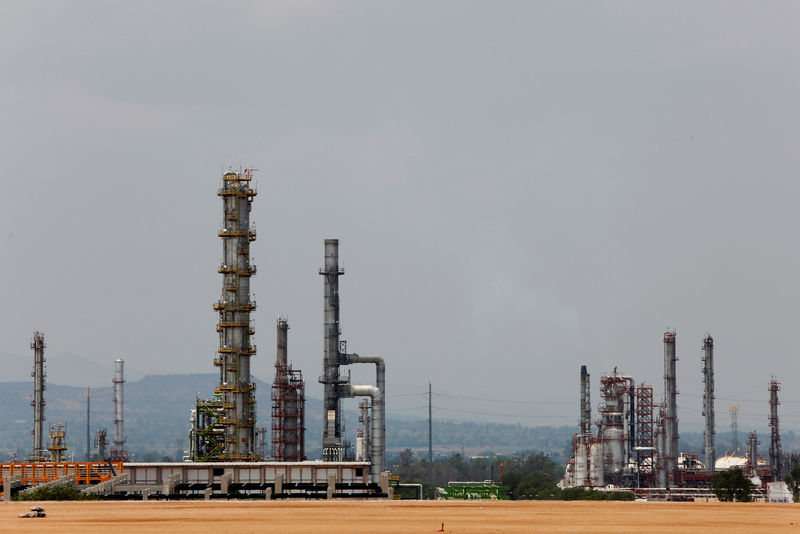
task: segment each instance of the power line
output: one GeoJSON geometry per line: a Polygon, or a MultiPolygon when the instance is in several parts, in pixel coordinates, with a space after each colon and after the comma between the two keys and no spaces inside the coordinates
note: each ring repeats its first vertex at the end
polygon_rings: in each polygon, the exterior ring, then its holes
{"type": "Polygon", "coordinates": [[[466,410],[462,410],[437,406],[433,406],[435,409],[449,412],[453,412],[477,415],[485,415],[499,417],[531,418],[544,418],[561,419],[571,417],[566,415],[534,415],[512,414],[503,414],[497,413],[466,410]]]}
{"type": "Polygon", "coordinates": [[[505,403],[514,404],[543,404],[547,405],[556,404],[575,404],[575,401],[520,401],[500,399],[492,399],[473,397],[461,396],[442,393],[434,393],[434,396],[437,396],[451,398],[466,400],[471,400],[485,402],[505,403]]]}

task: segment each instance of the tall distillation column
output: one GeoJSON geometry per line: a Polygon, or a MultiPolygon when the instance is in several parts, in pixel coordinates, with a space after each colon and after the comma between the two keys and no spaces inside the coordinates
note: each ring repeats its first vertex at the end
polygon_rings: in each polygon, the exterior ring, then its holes
{"type": "Polygon", "coordinates": [[[45,403],[43,396],[45,388],[45,378],[44,365],[45,361],[44,352],[46,345],[44,341],[44,334],[37,331],[33,333],[33,339],[31,346],[34,352],[34,370],[32,373],[34,380],[34,398],[31,404],[34,408],[34,428],[32,432],[34,438],[32,456],[33,459],[43,458],[45,453],[43,438],[44,437],[45,403]]]}
{"type": "Polygon", "coordinates": [[[576,441],[576,448],[574,453],[575,465],[575,486],[582,486],[589,483],[589,452],[591,437],[591,412],[590,389],[590,376],[586,365],[582,365],[580,371],[580,403],[579,426],[579,434],[576,441]]]}
{"type": "Polygon", "coordinates": [[[664,335],[664,372],[665,390],[664,459],[664,465],[669,483],[677,474],[677,453],[679,436],[678,431],[676,378],[676,335],[674,331],[667,331],[664,335]]]}
{"type": "Polygon", "coordinates": [[[251,336],[255,333],[249,315],[256,307],[250,296],[250,280],[256,269],[250,258],[250,243],[256,239],[256,230],[250,223],[250,212],[255,190],[251,188],[252,170],[246,169],[240,173],[229,171],[223,175],[222,188],[218,190],[218,196],[222,197],[224,210],[223,225],[218,234],[223,243],[223,260],[218,270],[223,276],[221,299],[213,307],[220,314],[217,329],[219,336],[219,356],[214,363],[220,367],[220,382],[216,392],[222,399],[222,412],[219,422],[224,428],[224,448],[218,459],[238,461],[251,461],[257,459],[256,445],[254,384],[251,380],[250,359],[256,352],[256,347],[251,344],[251,336]]]}
{"type": "Polygon", "coordinates": [[[715,444],[714,395],[713,340],[709,334],[705,336],[703,346],[703,354],[702,358],[703,366],[702,372],[704,385],[703,408],[703,415],[705,418],[704,441],[704,460],[708,471],[713,472],[716,459],[715,444]]]}
{"type": "Polygon", "coordinates": [[[126,439],[124,433],[124,361],[118,358],[115,362],[115,372],[113,382],[114,426],[115,424],[113,446],[110,452],[112,461],[129,461],[128,454],[125,448],[126,439]]]}
{"type": "Polygon", "coordinates": [[[345,453],[345,444],[342,438],[342,427],[340,409],[341,398],[349,395],[346,390],[349,380],[340,376],[340,366],[343,362],[341,356],[347,352],[340,348],[339,296],[338,279],[345,272],[338,265],[338,239],[326,239],[324,243],[325,264],[319,272],[324,278],[324,369],[320,381],[324,386],[323,439],[323,461],[341,461],[345,453]]]}
{"type": "Polygon", "coordinates": [[[773,480],[778,481],[782,480],[782,463],[781,459],[782,453],[781,447],[778,414],[778,407],[779,403],[778,396],[778,392],[780,389],[780,383],[773,377],[769,384],[770,402],[770,410],[769,423],[771,434],[769,454],[770,465],[773,475],[773,480]]]}

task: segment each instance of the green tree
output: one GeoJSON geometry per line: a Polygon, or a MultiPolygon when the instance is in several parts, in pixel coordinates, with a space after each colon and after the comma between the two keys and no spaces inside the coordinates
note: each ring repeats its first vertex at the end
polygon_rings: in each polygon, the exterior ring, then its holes
{"type": "Polygon", "coordinates": [[[717,472],[712,479],[712,490],[720,501],[725,502],[737,501],[742,502],[749,502],[751,499],[751,493],[754,487],[753,483],[749,479],[744,476],[742,469],[737,467],[733,469],[717,472]]]}
{"type": "Polygon", "coordinates": [[[785,481],[788,487],[792,492],[794,502],[800,502],[800,463],[793,465],[790,474],[785,477],[785,481]]]}

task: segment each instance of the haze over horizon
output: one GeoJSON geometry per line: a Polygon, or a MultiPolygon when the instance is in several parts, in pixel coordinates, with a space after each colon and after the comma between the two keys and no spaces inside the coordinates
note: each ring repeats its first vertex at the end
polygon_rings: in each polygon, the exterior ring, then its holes
{"type": "MultiPolygon", "coordinates": [[[[701,404],[700,346],[706,331],[715,338],[717,426],[728,428],[728,405],[741,404],[740,431],[766,426],[770,376],[782,381],[780,420],[785,429],[800,429],[799,339],[793,335],[799,288],[797,144],[800,78],[798,4],[791,2],[502,2],[307,2],[170,2],[159,6],[86,2],[7,2],[0,4],[2,159],[2,276],[7,286],[0,324],[0,359],[6,380],[27,380],[32,331],[44,331],[51,370],[62,353],[111,369],[113,358],[125,358],[128,375],[213,372],[217,316],[211,306],[220,293],[221,204],[216,192],[223,168],[257,168],[258,193],[251,213],[259,234],[253,245],[256,344],[253,373],[268,382],[273,373],[276,316],[289,317],[289,359],[306,377],[308,396],[320,398],[323,239],[340,238],[343,338],[352,352],[381,353],[387,359],[388,413],[420,413],[429,380],[440,395],[438,417],[494,419],[529,424],[577,424],[579,368],[588,365],[596,410],[599,376],[616,368],[663,393],[663,331],[676,327],[680,424],[699,424],[701,404]]],[[[353,381],[373,381],[370,369],[357,369],[353,381]]]]}

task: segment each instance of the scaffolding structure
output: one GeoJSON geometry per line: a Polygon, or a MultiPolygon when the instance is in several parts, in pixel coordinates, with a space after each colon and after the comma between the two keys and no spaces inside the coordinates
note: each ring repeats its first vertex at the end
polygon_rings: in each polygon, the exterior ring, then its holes
{"type": "Polygon", "coordinates": [[[275,461],[304,461],[306,457],[304,451],[304,406],[305,402],[304,387],[304,382],[301,371],[292,369],[291,365],[276,367],[276,379],[272,388],[272,456],[275,461]]]}
{"type": "Polygon", "coordinates": [[[778,413],[778,405],[780,404],[778,398],[778,392],[780,389],[780,383],[776,381],[773,376],[768,389],[770,396],[769,404],[770,408],[769,425],[771,434],[769,454],[770,467],[775,481],[782,480],[782,450],[780,436],[778,413]]]}
{"type": "Polygon", "coordinates": [[[304,381],[300,370],[294,370],[288,362],[288,335],[289,325],[286,319],[279,317],[277,321],[277,337],[276,370],[275,377],[272,388],[272,458],[276,461],[304,461],[306,458],[304,453],[305,431],[304,417],[305,409],[304,381]]]}
{"type": "Polygon", "coordinates": [[[66,439],[66,426],[62,424],[55,425],[51,425],[49,434],[50,438],[47,448],[50,454],[50,462],[62,462],[67,450],[66,439]]]}
{"type": "Polygon", "coordinates": [[[111,479],[122,472],[123,466],[121,462],[39,462],[10,462],[0,464],[0,486],[4,481],[4,476],[13,479],[19,477],[22,486],[36,486],[48,482],[54,481],[66,476],[75,476],[75,484],[84,485],[97,484],[111,479]]]}
{"type": "Polygon", "coordinates": [[[44,434],[45,409],[44,390],[46,389],[45,378],[45,361],[44,350],[46,346],[43,333],[35,331],[33,335],[33,340],[30,346],[34,353],[34,368],[31,375],[34,379],[34,397],[30,405],[34,407],[34,427],[31,433],[33,436],[33,449],[29,460],[36,461],[40,461],[45,459],[44,434]]]}
{"type": "Polygon", "coordinates": [[[655,463],[654,418],[654,411],[653,388],[642,383],[636,390],[636,450],[638,458],[639,470],[640,475],[651,476],[655,471],[656,467],[655,463]]]}
{"type": "Polygon", "coordinates": [[[220,344],[213,364],[219,368],[219,383],[211,400],[197,400],[190,440],[190,455],[194,461],[255,461],[259,459],[257,452],[255,386],[250,373],[250,359],[256,354],[256,346],[250,342],[255,331],[249,314],[257,307],[250,294],[250,280],[257,270],[250,260],[250,243],[256,239],[256,229],[249,223],[252,202],[257,193],[251,185],[253,169],[245,169],[241,172],[227,171],[222,178],[222,185],[217,194],[223,199],[223,224],[218,234],[223,243],[223,259],[218,271],[223,277],[221,299],[212,306],[219,314],[217,329],[220,344]]]}
{"type": "Polygon", "coordinates": [[[740,408],[737,404],[737,406],[729,406],[729,409],[731,421],[732,451],[735,454],[739,452],[740,448],[738,437],[738,415],[740,408]]]}

